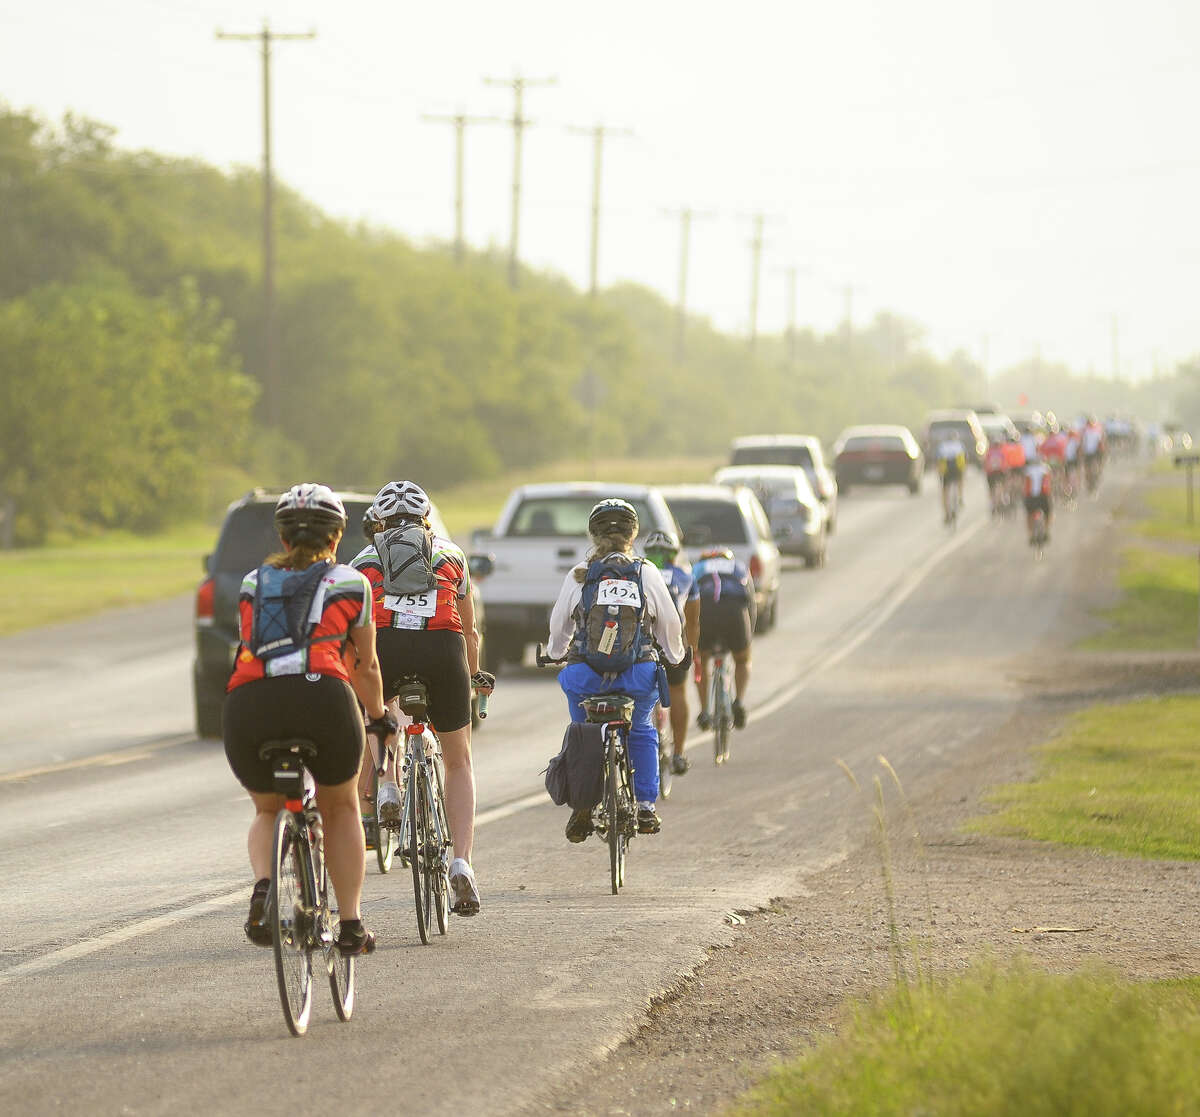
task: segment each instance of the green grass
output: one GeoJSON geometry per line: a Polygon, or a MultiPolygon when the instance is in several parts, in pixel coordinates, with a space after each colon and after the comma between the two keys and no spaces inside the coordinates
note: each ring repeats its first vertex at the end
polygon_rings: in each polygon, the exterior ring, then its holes
{"type": "MultiPolygon", "coordinates": [[[[0,553],[0,582],[6,590],[0,603],[0,635],[101,612],[108,609],[159,600],[193,589],[203,577],[201,561],[215,546],[219,518],[210,524],[192,523],[150,537],[115,531],[80,540],[59,537],[46,546],[0,553]]],[[[516,485],[533,482],[589,479],[591,468],[578,462],[567,462],[432,492],[450,532],[465,541],[471,529],[492,526],[507,496],[516,485]]],[[[707,480],[722,463],[714,457],[645,460],[601,460],[596,463],[596,477],[613,482],[678,483],[707,480]]],[[[232,499],[248,489],[243,476],[222,482],[232,499]]],[[[216,496],[212,504],[223,511],[226,501],[216,496]]]]}
{"type": "Polygon", "coordinates": [[[1131,546],[1123,552],[1118,579],[1123,594],[1117,604],[1099,614],[1111,627],[1080,642],[1081,649],[1097,651],[1176,649],[1194,648],[1197,642],[1200,576],[1200,564],[1195,556],[1131,546]]]}
{"type": "Polygon", "coordinates": [[[1098,968],[1063,976],[1035,972],[1025,964],[1003,968],[987,961],[948,981],[900,989],[856,1007],[839,1035],[776,1070],[732,1111],[742,1117],[837,1114],[1021,1117],[1164,1115],[1193,1113],[1200,1094],[1200,1062],[1194,1056],[1200,1037],[1200,982],[1132,983],[1098,968]]]}
{"type": "Polygon", "coordinates": [[[1195,522],[1189,525],[1187,521],[1187,500],[1186,479],[1181,475],[1175,475],[1172,484],[1157,486],[1148,490],[1144,497],[1151,513],[1139,521],[1137,527],[1140,534],[1152,539],[1200,544],[1200,475],[1195,480],[1195,489],[1193,499],[1193,515],[1195,522]]]}
{"type": "Polygon", "coordinates": [[[88,615],[107,609],[158,600],[193,589],[203,577],[202,559],[213,547],[216,529],[206,524],[187,524],[157,535],[143,537],[119,531],[77,541],[55,540],[46,547],[0,552],[0,582],[6,591],[0,597],[0,635],[88,615]]]}
{"type": "Polygon", "coordinates": [[[1074,715],[1059,735],[1038,749],[1037,774],[1033,782],[1005,785],[990,790],[986,800],[1002,809],[973,821],[969,828],[981,832],[1031,838],[1069,846],[1095,848],[1133,856],[1160,859],[1200,859],[1200,749],[1196,729],[1200,716],[1200,698],[1184,695],[1092,707],[1074,715]]]}

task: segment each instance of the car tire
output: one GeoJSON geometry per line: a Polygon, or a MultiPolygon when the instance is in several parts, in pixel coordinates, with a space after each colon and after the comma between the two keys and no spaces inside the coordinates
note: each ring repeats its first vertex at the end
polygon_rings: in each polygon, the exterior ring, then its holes
{"type": "Polygon", "coordinates": [[[921,488],[921,483],[919,479],[915,480],[911,480],[908,484],[908,490],[911,496],[915,496],[919,495],[921,488]]]}
{"type": "Polygon", "coordinates": [[[520,665],[524,656],[525,642],[518,633],[498,632],[493,628],[489,633],[488,641],[489,645],[489,659],[495,665],[494,670],[499,671],[509,664],[516,666],[520,665]]]}
{"type": "Polygon", "coordinates": [[[211,695],[203,694],[197,687],[194,691],[194,714],[196,735],[201,738],[221,739],[223,735],[223,724],[222,715],[224,698],[223,694],[215,698],[211,695]]]}

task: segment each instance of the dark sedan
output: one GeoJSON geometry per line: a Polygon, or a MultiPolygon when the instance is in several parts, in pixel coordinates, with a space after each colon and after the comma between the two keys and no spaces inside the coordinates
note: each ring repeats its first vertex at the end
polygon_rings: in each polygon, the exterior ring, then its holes
{"type": "Polygon", "coordinates": [[[901,426],[859,426],[846,429],[835,443],[834,468],[839,491],[844,494],[854,485],[904,485],[915,496],[920,490],[925,459],[911,431],[901,426]]]}

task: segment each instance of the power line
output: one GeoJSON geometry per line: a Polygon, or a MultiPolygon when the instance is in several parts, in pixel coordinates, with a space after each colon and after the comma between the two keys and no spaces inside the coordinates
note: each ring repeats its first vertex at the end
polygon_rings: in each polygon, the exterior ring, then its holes
{"type": "Polygon", "coordinates": [[[577,134],[591,135],[593,139],[593,182],[591,212],[590,252],[589,265],[589,294],[593,297],[597,294],[598,278],[598,255],[603,143],[608,135],[629,136],[634,134],[630,129],[606,127],[602,123],[590,128],[571,127],[567,130],[577,134]]]}
{"type": "Polygon", "coordinates": [[[455,226],[454,252],[456,261],[461,264],[465,257],[464,216],[464,160],[465,132],[467,124],[503,122],[503,118],[487,116],[469,116],[460,112],[455,114],[423,114],[423,119],[429,122],[448,123],[453,125],[455,130],[455,202],[454,206],[455,226]]]}
{"type": "Polygon", "coordinates": [[[268,421],[277,427],[281,420],[281,393],[277,369],[274,276],[273,182],[272,177],[270,62],[272,42],[277,41],[311,40],[316,38],[316,30],[302,33],[273,33],[265,19],[261,31],[254,33],[226,33],[218,29],[216,35],[217,40],[256,41],[261,43],[263,143],[263,224],[262,229],[263,251],[264,335],[263,336],[266,407],[268,421]]]}
{"type": "Polygon", "coordinates": [[[485,84],[510,86],[514,92],[514,108],[511,120],[514,136],[514,149],[509,266],[509,283],[512,288],[517,287],[519,274],[518,262],[522,145],[523,131],[531,122],[523,116],[524,89],[535,86],[548,86],[557,84],[557,77],[530,79],[517,74],[512,79],[484,78],[485,84]]]}

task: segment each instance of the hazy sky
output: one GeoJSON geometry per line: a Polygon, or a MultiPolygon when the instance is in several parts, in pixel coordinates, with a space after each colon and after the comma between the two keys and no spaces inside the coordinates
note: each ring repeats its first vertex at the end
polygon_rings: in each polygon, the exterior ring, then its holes
{"type": "MultiPolygon", "coordinates": [[[[1033,354],[1108,373],[1112,366],[1112,314],[1118,314],[1122,371],[1135,376],[1200,350],[1197,110],[1200,105],[1200,4],[1192,0],[858,0],[705,2],[518,0],[425,4],[348,0],[336,5],[305,0],[64,0],[42,5],[0,0],[0,99],[54,117],[71,108],[118,127],[121,144],[201,157],[218,165],[257,164],[261,156],[260,71],[256,44],[215,41],[214,30],[256,31],[265,16],[276,31],[317,30],[316,41],[277,44],[274,56],[275,162],[278,175],[330,213],[392,227],[418,239],[451,237],[453,130],[421,121],[427,111],[512,115],[511,91],[484,86],[482,76],[558,76],[557,86],[527,92],[522,259],[586,283],[592,146],[567,128],[602,122],[634,131],[606,148],[600,282],[634,278],[675,299],[678,270],[679,221],[665,212],[685,205],[712,213],[693,228],[689,305],[731,331],[746,330],[749,314],[751,212],[768,212],[759,329],[780,330],[786,321],[785,268],[798,267],[798,320],[826,331],[844,316],[848,283],[856,322],[890,308],[920,321],[937,351],[962,347],[998,368],[1033,354]]],[[[508,245],[512,129],[493,125],[467,131],[466,228],[472,245],[508,245]]]]}

